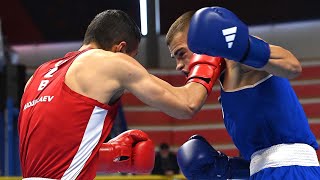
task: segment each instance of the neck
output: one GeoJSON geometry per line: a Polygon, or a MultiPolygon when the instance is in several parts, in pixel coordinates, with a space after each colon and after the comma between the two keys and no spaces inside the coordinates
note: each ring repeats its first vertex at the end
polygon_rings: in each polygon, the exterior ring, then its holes
{"type": "Polygon", "coordinates": [[[80,47],[79,51],[81,51],[89,48],[92,49],[98,49],[98,46],[96,44],[92,43],[88,44],[85,44],[80,47]]]}

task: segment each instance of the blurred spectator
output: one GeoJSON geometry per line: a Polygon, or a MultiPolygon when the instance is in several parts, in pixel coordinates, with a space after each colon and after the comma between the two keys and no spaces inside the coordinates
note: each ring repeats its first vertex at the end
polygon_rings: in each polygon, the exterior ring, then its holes
{"type": "Polygon", "coordinates": [[[180,171],[177,162],[176,155],[173,151],[172,153],[169,146],[167,143],[161,143],[159,147],[159,152],[157,152],[155,159],[155,164],[152,174],[167,175],[179,174],[180,171]]]}

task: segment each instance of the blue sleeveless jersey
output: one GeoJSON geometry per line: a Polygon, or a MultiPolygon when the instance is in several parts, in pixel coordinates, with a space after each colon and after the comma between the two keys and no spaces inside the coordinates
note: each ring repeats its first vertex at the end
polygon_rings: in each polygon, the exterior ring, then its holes
{"type": "Polygon", "coordinates": [[[288,79],[270,75],[255,85],[235,91],[225,91],[221,88],[221,103],[224,117],[224,121],[226,128],[234,143],[240,151],[241,154],[245,159],[250,160],[251,156],[254,152],[277,144],[286,143],[303,143],[308,144],[318,150],[318,145],[314,136],[310,129],[307,118],[301,105],[288,79]]]}

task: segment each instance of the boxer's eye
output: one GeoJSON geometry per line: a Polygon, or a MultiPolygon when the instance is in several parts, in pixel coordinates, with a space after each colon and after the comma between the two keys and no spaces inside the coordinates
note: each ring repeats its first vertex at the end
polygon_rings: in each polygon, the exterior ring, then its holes
{"type": "Polygon", "coordinates": [[[171,56],[173,58],[177,59],[181,59],[186,58],[186,52],[187,52],[184,48],[180,48],[176,50],[171,56]]]}
{"type": "Polygon", "coordinates": [[[182,51],[180,51],[179,53],[178,51],[177,58],[179,59],[183,59],[185,56],[186,52],[182,51]]]}

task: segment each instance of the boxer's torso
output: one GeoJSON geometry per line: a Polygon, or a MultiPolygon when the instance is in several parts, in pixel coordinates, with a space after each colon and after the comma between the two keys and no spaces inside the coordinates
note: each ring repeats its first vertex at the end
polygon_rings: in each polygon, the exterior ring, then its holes
{"type": "Polygon", "coordinates": [[[280,77],[269,75],[264,72],[250,71],[244,72],[238,69],[228,69],[221,77],[221,103],[223,111],[225,125],[235,144],[245,158],[249,160],[252,153],[263,148],[269,147],[273,145],[284,143],[306,143],[317,149],[318,145],[311,131],[305,114],[299,101],[288,80],[280,77]]]}
{"type": "MultiPolygon", "coordinates": [[[[75,88],[65,83],[66,73],[76,57],[80,56],[81,52],[78,51],[69,53],[64,57],[44,64],[37,69],[26,89],[22,99],[18,125],[20,142],[20,155],[22,171],[24,177],[43,177],[61,179],[94,179],[96,172],[95,163],[97,159],[97,154],[101,143],[105,140],[111,129],[118,104],[108,105],[102,103],[94,98],[78,92],[75,88]]],[[[90,61],[90,59],[85,60],[90,61]]]]}

